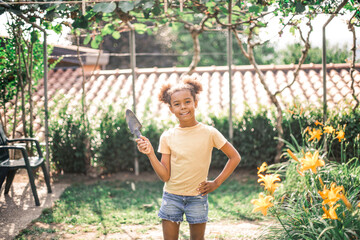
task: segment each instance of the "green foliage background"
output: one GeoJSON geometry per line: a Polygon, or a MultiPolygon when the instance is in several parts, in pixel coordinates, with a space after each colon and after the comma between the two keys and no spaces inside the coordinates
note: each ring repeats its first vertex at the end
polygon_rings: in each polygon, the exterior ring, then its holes
{"type": "MultiPolygon", "coordinates": [[[[116,112],[114,107],[110,106],[97,118],[96,123],[90,124],[91,132],[86,134],[92,139],[93,159],[93,165],[101,167],[106,174],[120,171],[133,171],[134,153],[135,147],[132,134],[128,130],[125,118],[125,112],[124,107],[116,112]]],[[[243,115],[233,120],[234,132],[233,144],[242,156],[240,167],[253,168],[260,166],[262,162],[272,163],[276,154],[277,136],[275,125],[274,110],[263,108],[256,111],[246,110],[243,115]]],[[[65,108],[57,119],[53,119],[50,124],[52,141],[51,146],[52,160],[55,164],[55,169],[67,172],[84,172],[83,159],[86,149],[82,142],[85,134],[75,113],[65,114],[65,108]],[[66,124],[59,125],[60,118],[66,124]]],[[[350,159],[355,156],[359,157],[359,146],[355,145],[360,141],[355,141],[360,131],[360,112],[344,111],[329,112],[329,122],[334,126],[346,124],[345,136],[348,142],[346,154],[346,159],[350,159]]],[[[291,142],[291,135],[301,144],[303,129],[307,127],[316,127],[314,123],[322,120],[322,109],[306,108],[301,116],[284,112],[283,125],[285,130],[284,139],[291,142]]],[[[142,134],[150,139],[156,152],[161,133],[166,129],[174,125],[176,123],[157,121],[150,116],[144,115],[142,134]]],[[[229,140],[229,125],[227,116],[211,114],[204,123],[213,125],[229,140]]],[[[226,157],[220,150],[214,149],[211,168],[218,169],[223,168],[227,161],[226,157]]],[[[146,156],[137,152],[141,171],[153,171],[146,156]]],[[[341,149],[335,140],[332,147],[330,159],[334,161],[341,161],[341,149]]],[[[159,160],[162,156],[157,153],[159,160]]],[[[201,115],[198,120],[202,121],[201,115]]]]}

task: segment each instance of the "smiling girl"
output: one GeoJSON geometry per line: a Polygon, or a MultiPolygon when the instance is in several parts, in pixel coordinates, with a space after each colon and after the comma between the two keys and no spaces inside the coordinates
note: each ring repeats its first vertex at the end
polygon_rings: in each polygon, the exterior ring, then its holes
{"type": "Polygon", "coordinates": [[[237,151],[225,138],[218,130],[211,126],[206,125],[197,121],[195,115],[195,111],[198,104],[198,94],[202,91],[202,87],[201,83],[193,79],[188,78],[181,83],[173,86],[169,84],[162,87],[159,96],[160,101],[168,105],[170,110],[178,119],[179,125],[164,132],[161,136],[158,151],[162,154],[160,162],[157,158],[153,148],[149,140],[144,135],[136,140],[140,152],[147,155],[154,170],[161,180],[165,182],[162,203],[158,215],[162,220],[163,235],[165,240],[173,240],[178,239],[180,224],[183,220],[184,213],[190,228],[190,239],[195,240],[200,240],[204,239],[206,224],[208,217],[208,205],[207,194],[217,189],[231,174],[240,162],[241,158],[237,151]],[[211,181],[207,179],[211,160],[212,152],[214,147],[221,150],[229,159],[223,170],[215,179],[211,181]]]}

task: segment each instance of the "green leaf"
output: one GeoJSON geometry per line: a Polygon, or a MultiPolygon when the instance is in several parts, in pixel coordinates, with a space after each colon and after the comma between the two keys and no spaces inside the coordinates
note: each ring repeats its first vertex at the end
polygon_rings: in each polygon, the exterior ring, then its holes
{"type": "Polygon", "coordinates": [[[116,31],[115,30],[112,34],[112,37],[117,40],[118,39],[119,39],[121,35],[120,36],[120,32],[116,31]]]}
{"type": "Polygon", "coordinates": [[[31,34],[31,42],[34,43],[39,39],[38,35],[36,31],[32,31],[31,34]]]}
{"type": "Polygon", "coordinates": [[[75,28],[87,28],[89,24],[88,20],[82,15],[80,17],[75,19],[74,23],[71,25],[75,28]]]}
{"type": "Polygon", "coordinates": [[[95,4],[93,8],[94,12],[100,12],[109,13],[113,12],[116,8],[116,4],[112,2],[110,3],[99,3],[95,4]]]}
{"type": "Polygon", "coordinates": [[[161,12],[161,10],[159,6],[157,6],[153,8],[152,13],[156,16],[160,14],[161,12]]]}
{"type": "Polygon", "coordinates": [[[130,11],[134,9],[134,3],[132,2],[122,1],[124,2],[119,2],[118,5],[120,9],[124,12],[126,12],[130,11]]]}
{"type": "Polygon", "coordinates": [[[150,9],[154,6],[154,2],[153,1],[149,1],[144,4],[144,9],[150,9]]]}
{"type": "Polygon", "coordinates": [[[32,16],[29,18],[29,21],[34,23],[35,21],[36,23],[36,17],[32,16]]]}
{"type": "Polygon", "coordinates": [[[300,1],[296,1],[295,10],[297,13],[301,13],[305,11],[305,5],[303,5],[300,1]]]}
{"type": "Polygon", "coordinates": [[[57,10],[62,11],[67,9],[67,8],[66,4],[60,4],[57,9],[57,10]]]}
{"type": "Polygon", "coordinates": [[[249,12],[259,13],[260,11],[260,7],[255,5],[253,5],[249,7],[249,12]]]}
{"type": "Polygon", "coordinates": [[[133,25],[137,33],[141,34],[145,33],[147,29],[147,25],[140,23],[134,23],[133,25]]]}
{"type": "Polygon", "coordinates": [[[266,23],[260,22],[259,20],[258,25],[261,27],[266,27],[266,23]]]}
{"type": "Polygon", "coordinates": [[[62,24],[58,24],[52,27],[52,29],[53,29],[55,33],[60,34],[62,31],[62,24]]]}
{"type": "Polygon", "coordinates": [[[84,45],[90,44],[89,43],[91,40],[92,39],[90,35],[88,34],[85,38],[83,42],[84,45]]]}
{"type": "Polygon", "coordinates": [[[99,48],[99,46],[103,39],[102,36],[98,35],[91,41],[91,47],[94,48],[99,48]]]}
{"type": "Polygon", "coordinates": [[[289,30],[289,32],[293,35],[295,35],[295,28],[293,25],[289,30]]]}
{"type": "Polygon", "coordinates": [[[108,35],[112,34],[115,29],[114,30],[113,24],[109,23],[110,24],[106,24],[102,29],[101,32],[104,37],[104,35],[108,35]]]}

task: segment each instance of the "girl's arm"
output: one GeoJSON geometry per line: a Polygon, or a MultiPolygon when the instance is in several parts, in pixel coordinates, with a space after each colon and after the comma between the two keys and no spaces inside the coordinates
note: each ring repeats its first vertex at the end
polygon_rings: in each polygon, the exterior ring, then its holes
{"type": "Polygon", "coordinates": [[[170,176],[170,154],[162,154],[161,161],[162,162],[159,161],[149,140],[144,136],[142,136],[134,141],[138,142],[137,143],[138,150],[142,153],[147,155],[154,170],[158,176],[162,181],[166,182],[169,180],[170,176]]]}
{"type": "Polygon", "coordinates": [[[201,193],[203,196],[217,189],[232,173],[240,162],[241,161],[241,157],[240,155],[234,147],[228,141],[221,149],[222,152],[229,158],[223,170],[214,181],[205,181],[201,183],[198,189],[199,193],[201,193]]]}

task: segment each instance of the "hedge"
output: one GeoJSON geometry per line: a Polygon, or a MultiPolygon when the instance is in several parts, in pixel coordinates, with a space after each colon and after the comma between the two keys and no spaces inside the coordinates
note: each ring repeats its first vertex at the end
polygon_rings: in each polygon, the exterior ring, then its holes
{"type": "MultiPolygon", "coordinates": [[[[128,131],[123,107],[117,107],[120,111],[115,111],[111,105],[101,113],[98,118],[92,119],[88,136],[91,140],[93,157],[92,164],[103,169],[104,173],[110,173],[122,171],[133,171],[133,164],[135,155],[134,151],[135,147],[132,134],[128,131]]],[[[272,109],[262,108],[256,111],[247,109],[242,116],[233,119],[233,144],[242,156],[241,167],[255,168],[264,162],[272,164],[276,154],[277,132],[275,125],[275,114],[272,109]]],[[[84,128],[80,126],[80,122],[76,116],[80,110],[68,114],[65,108],[55,119],[51,119],[50,128],[52,161],[57,171],[84,173],[83,158],[86,150],[83,144],[85,135],[84,128]]],[[[301,129],[307,126],[316,127],[315,122],[322,120],[322,109],[308,108],[299,114],[295,114],[291,111],[283,111],[284,140],[291,141],[291,135],[298,141],[303,141],[301,129]]],[[[344,111],[329,111],[329,118],[328,123],[334,126],[346,124],[347,153],[348,159],[359,153],[359,141],[355,138],[359,138],[360,128],[360,112],[344,111]]],[[[166,129],[176,124],[170,121],[166,122],[155,119],[145,114],[143,120],[142,134],[150,139],[156,152],[161,133],[166,129]]],[[[229,126],[228,117],[224,114],[217,115],[211,114],[205,118],[200,114],[198,120],[216,127],[229,140],[229,126]]],[[[220,151],[214,148],[211,168],[223,168],[227,161],[226,156],[220,151]]],[[[150,163],[142,153],[136,153],[139,160],[140,171],[152,171],[150,163]]],[[[330,159],[339,162],[341,149],[338,144],[333,144],[330,159]]],[[[162,157],[157,152],[158,158],[162,157]]]]}

